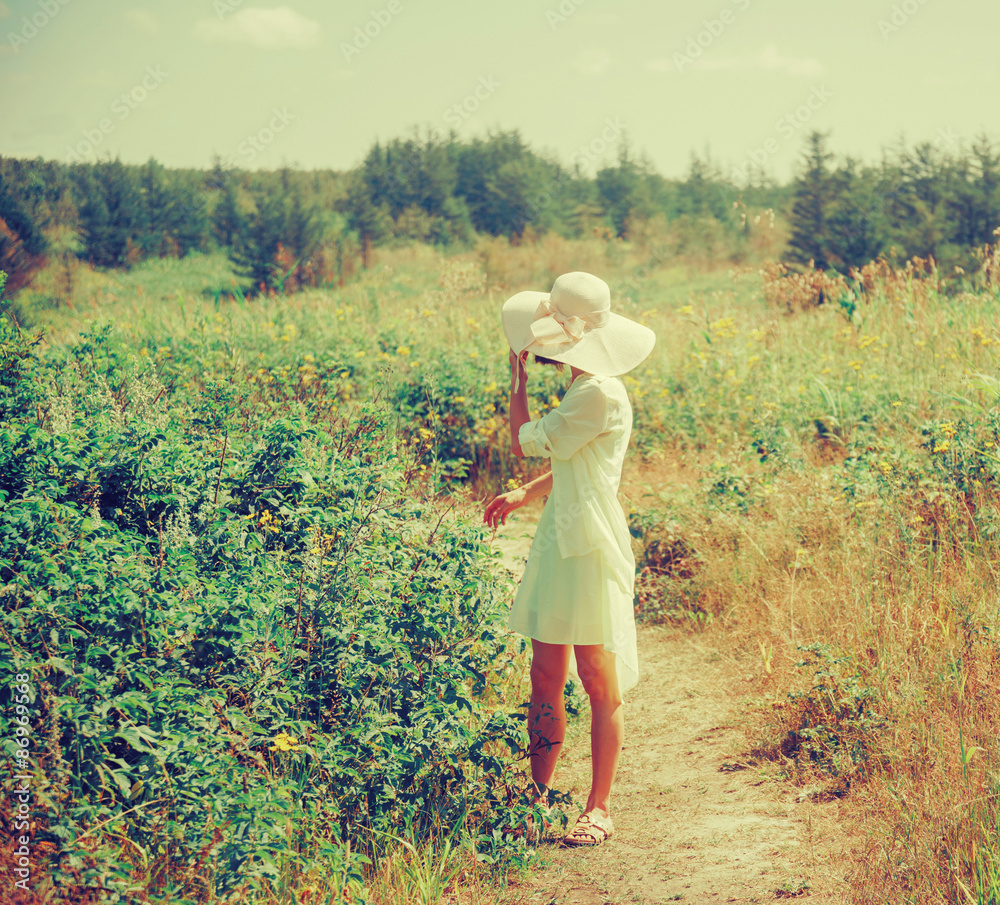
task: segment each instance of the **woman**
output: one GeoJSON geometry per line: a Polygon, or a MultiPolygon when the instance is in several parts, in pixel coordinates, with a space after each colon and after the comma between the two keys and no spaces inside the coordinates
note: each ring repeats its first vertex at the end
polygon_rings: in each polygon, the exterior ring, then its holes
{"type": "Polygon", "coordinates": [[[633,610],[634,564],[627,525],[616,495],[632,426],[631,406],[619,376],[637,366],[650,352],[656,339],[650,329],[611,312],[609,286],[594,275],[576,272],[558,277],[550,293],[521,292],[506,301],[501,315],[510,347],[511,380],[510,425],[512,452],[518,456],[543,456],[551,459],[551,470],[519,488],[496,497],[486,507],[484,522],[496,529],[512,511],[540,496],[548,495],[510,616],[509,627],[532,639],[529,757],[536,801],[545,799],[567,729],[563,697],[572,648],[576,655],[578,672],[591,704],[592,785],[584,812],[563,841],[570,845],[597,845],[613,836],[609,799],[625,735],[621,694],[637,682],[638,670],[633,610]],[[529,419],[526,391],[526,363],[529,352],[539,361],[570,367],[571,383],[561,403],[537,422],[529,419]]]}

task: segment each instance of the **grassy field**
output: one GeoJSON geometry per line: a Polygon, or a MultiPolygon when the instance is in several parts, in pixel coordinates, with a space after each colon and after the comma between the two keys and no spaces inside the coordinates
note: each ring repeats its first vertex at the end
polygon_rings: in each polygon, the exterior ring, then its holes
{"type": "MultiPolygon", "coordinates": [[[[924,261],[897,272],[874,264],[851,281],[789,276],[774,268],[703,271],[662,265],[655,253],[616,242],[546,240],[515,249],[498,242],[450,259],[423,247],[380,252],[375,266],[345,288],[257,300],[228,297],[225,262],[209,258],[149,264],[123,277],[77,272],[67,305],[54,272],[17,309],[48,338],[30,349],[9,330],[5,340],[4,483],[6,645],[32,669],[40,731],[54,739],[85,726],[73,707],[111,701],[114,728],[79,757],[91,772],[70,784],[70,754],[48,765],[51,813],[89,839],[63,867],[63,884],[98,885],[108,858],[126,864],[110,879],[138,884],[151,899],[221,900],[251,874],[260,901],[336,901],[366,886],[370,900],[434,902],[449,884],[463,902],[493,901],[495,877],[526,863],[524,850],[484,817],[517,789],[519,764],[502,753],[516,747],[523,668],[492,625],[508,595],[477,522],[480,501],[538,464],[510,457],[506,439],[507,361],[498,315],[504,297],[521,288],[546,288],[560,271],[585,268],[608,278],[618,311],[650,325],[659,337],[652,358],[626,380],[635,411],[634,448],[624,486],[638,563],[637,612],[643,618],[715,636],[760,662],[746,749],[778,763],[812,794],[840,796],[857,819],[853,885],[858,902],[1000,902],[1000,653],[997,575],[1000,550],[1000,259],[994,251],[977,275],[942,277],[924,261]],[[144,612],[159,611],[159,641],[200,671],[192,689],[177,687],[152,705],[142,676],[101,682],[56,662],[44,639],[68,626],[55,592],[43,600],[37,584],[77,589],[80,630],[61,654],[121,670],[134,649],[162,676],[175,675],[144,639],[144,612]],[[210,732],[227,734],[229,743],[174,770],[157,751],[210,732]],[[100,588],[125,582],[136,628],[119,638],[100,588]],[[208,771],[230,804],[207,816],[182,803],[181,786],[196,792],[208,771]],[[258,807],[270,838],[234,838],[233,812],[258,807]],[[149,714],[182,700],[205,712],[180,729],[149,714]],[[165,774],[156,790],[174,811],[147,806],[133,783],[165,774]],[[404,703],[378,682],[371,663],[410,683],[404,703]],[[376,650],[358,641],[363,618],[385,643],[376,650]],[[103,565],[101,576],[73,572],[81,554],[103,565]],[[389,725],[402,705],[422,714],[401,729],[389,725]],[[391,777],[394,789],[365,785],[373,769],[391,777]],[[365,714],[364,732],[347,731],[347,713],[365,714]],[[220,628],[219,606],[236,610],[235,626],[220,628]],[[305,801],[300,811],[283,810],[285,792],[305,801]],[[213,885],[194,880],[211,863],[213,885]],[[427,748],[426,731],[448,741],[427,748]],[[367,760],[343,752],[366,745],[367,760]],[[179,841],[197,825],[196,845],[179,841]],[[434,769],[402,768],[424,758],[434,769]]],[[[565,378],[538,366],[529,369],[529,397],[536,414],[559,402],[565,378]]]]}

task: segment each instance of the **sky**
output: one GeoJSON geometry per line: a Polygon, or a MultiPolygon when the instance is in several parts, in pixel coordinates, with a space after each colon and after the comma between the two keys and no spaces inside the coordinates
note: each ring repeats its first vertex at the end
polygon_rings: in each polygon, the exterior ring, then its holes
{"type": "Polygon", "coordinates": [[[809,131],[830,132],[830,150],[874,163],[888,146],[928,142],[954,152],[983,134],[1000,140],[1000,4],[993,0],[687,0],[510,0],[488,3],[477,0],[282,0],[0,0],[0,155],[71,161],[113,156],[138,164],[152,157],[169,166],[208,168],[215,153],[234,166],[270,169],[284,165],[342,170],[357,166],[373,143],[433,130],[465,139],[499,130],[518,130],[532,148],[590,173],[614,161],[623,139],[667,178],[683,178],[693,154],[714,159],[726,175],[738,180],[753,162],[783,183],[794,175],[809,131]]]}

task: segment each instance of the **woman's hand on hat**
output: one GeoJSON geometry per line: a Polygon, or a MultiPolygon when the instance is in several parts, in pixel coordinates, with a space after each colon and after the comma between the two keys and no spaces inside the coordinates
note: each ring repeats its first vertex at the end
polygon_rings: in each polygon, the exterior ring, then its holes
{"type": "Polygon", "coordinates": [[[506,493],[497,496],[487,505],[484,515],[484,522],[495,531],[501,525],[505,525],[507,516],[516,509],[524,505],[527,501],[527,490],[523,487],[519,487],[506,493]]]}

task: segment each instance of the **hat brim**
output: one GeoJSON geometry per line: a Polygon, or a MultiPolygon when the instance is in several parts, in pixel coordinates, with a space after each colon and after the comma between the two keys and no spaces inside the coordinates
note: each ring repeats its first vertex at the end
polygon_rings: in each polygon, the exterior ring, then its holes
{"type": "Polygon", "coordinates": [[[573,366],[582,371],[599,376],[617,376],[632,370],[650,354],[655,343],[655,335],[652,330],[626,317],[610,312],[606,323],[598,327],[588,329],[580,339],[557,345],[524,344],[530,337],[530,327],[534,323],[539,305],[550,298],[549,292],[523,291],[509,298],[504,304],[501,314],[502,326],[509,345],[518,354],[525,351],[573,366]]]}

